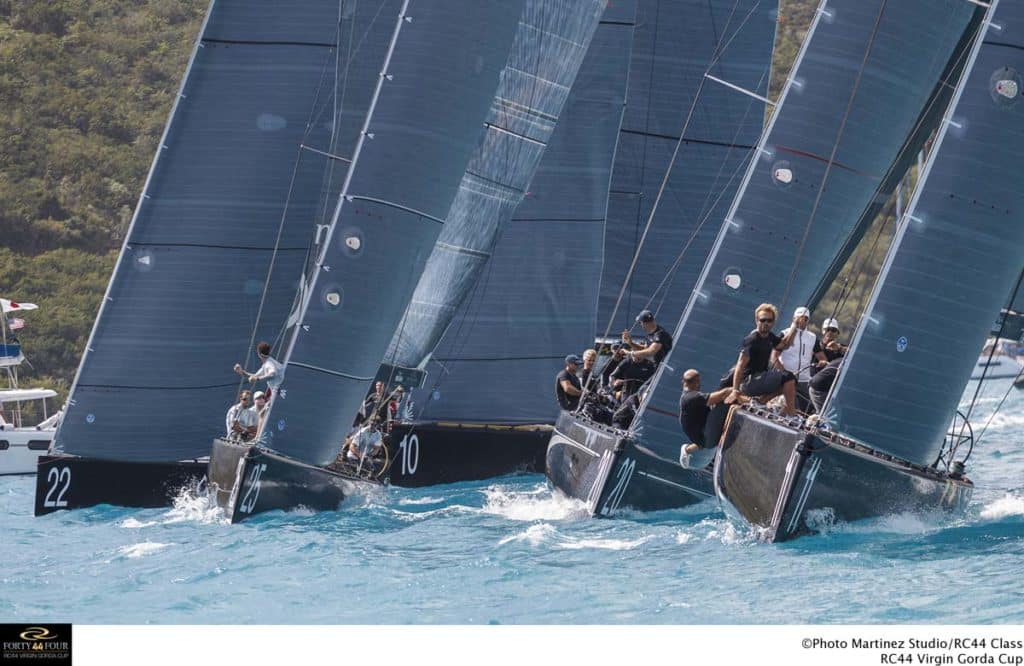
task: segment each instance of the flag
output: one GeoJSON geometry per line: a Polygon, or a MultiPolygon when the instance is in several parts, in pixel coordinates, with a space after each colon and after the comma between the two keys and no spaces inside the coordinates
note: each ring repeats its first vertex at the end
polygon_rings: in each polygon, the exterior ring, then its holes
{"type": "Polygon", "coordinates": [[[18,318],[11,318],[8,322],[10,330],[14,331],[19,330],[23,328],[25,324],[25,320],[18,318]]]}

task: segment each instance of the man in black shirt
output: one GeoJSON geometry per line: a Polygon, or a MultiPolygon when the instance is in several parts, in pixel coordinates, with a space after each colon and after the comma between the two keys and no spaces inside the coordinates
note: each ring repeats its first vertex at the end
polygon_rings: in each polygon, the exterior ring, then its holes
{"type": "Polygon", "coordinates": [[[826,357],[826,362],[818,365],[822,367],[828,363],[844,356],[847,350],[845,346],[840,343],[838,339],[840,331],[836,319],[832,318],[827,318],[822,325],[822,350],[826,357]]]}
{"type": "Polygon", "coordinates": [[[683,373],[682,382],[683,391],[679,405],[679,417],[681,426],[690,443],[684,446],[682,461],[688,460],[689,456],[700,448],[711,448],[717,445],[728,409],[725,403],[730,396],[737,392],[730,387],[718,390],[709,394],[700,391],[700,373],[695,369],[689,369],[683,373]],[[709,415],[713,413],[717,418],[709,419],[709,415]]]}
{"type": "Polygon", "coordinates": [[[605,363],[601,371],[601,385],[606,388],[610,388],[611,380],[610,376],[617,368],[626,356],[626,352],[621,342],[617,341],[611,345],[612,355],[605,363]]]}
{"type": "Polygon", "coordinates": [[[576,373],[580,362],[579,356],[570,355],[565,357],[565,367],[556,377],[556,383],[555,387],[557,400],[562,409],[568,411],[575,411],[579,404],[579,400],[582,393],[582,386],[576,373]]]}
{"type": "Polygon", "coordinates": [[[796,378],[792,373],[771,368],[772,350],[783,351],[791,345],[798,329],[795,321],[784,339],[771,331],[777,316],[777,310],[773,304],[763,303],[755,309],[756,328],[743,339],[738,360],[733,373],[732,387],[747,396],[768,400],[782,394],[785,398],[786,405],[782,413],[787,416],[795,415],[796,378]]]}
{"type": "Polygon", "coordinates": [[[662,327],[656,323],[653,313],[649,310],[644,310],[639,313],[635,321],[640,324],[648,338],[648,344],[645,346],[632,341],[631,333],[627,330],[622,332],[622,338],[624,345],[630,347],[629,356],[632,360],[645,359],[652,361],[655,365],[659,364],[672,348],[672,336],[662,327]]]}

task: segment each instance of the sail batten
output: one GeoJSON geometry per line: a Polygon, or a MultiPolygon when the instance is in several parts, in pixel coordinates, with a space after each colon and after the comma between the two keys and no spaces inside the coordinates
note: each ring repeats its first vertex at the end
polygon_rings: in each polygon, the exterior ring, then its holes
{"type": "Polygon", "coordinates": [[[933,464],[942,448],[947,429],[991,326],[992,315],[1003,308],[1022,270],[1019,249],[1024,240],[1024,201],[1015,172],[1024,143],[1019,87],[1024,66],[1024,9],[1017,3],[995,1],[981,31],[921,177],[921,181],[901,223],[827,405],[826,416],[838,430],[881,451],[924,465],[933,464]],[[999,86],[1005,80],[1018,86],[1011,97],[1001,96],[999,86]],[[991,22],[1005,26],[1004,31],[991,31],[991,22]]]}

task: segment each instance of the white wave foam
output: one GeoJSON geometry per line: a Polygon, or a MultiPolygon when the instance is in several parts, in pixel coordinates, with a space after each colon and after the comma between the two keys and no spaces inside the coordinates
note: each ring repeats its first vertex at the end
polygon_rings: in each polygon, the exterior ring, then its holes
{"type": "Polygon", "coordinates": [[[483,490],[486,500],[481,510],[485,514],[495,515],[514,521],[562,520],[582,518],[588,515],[586,504],[579,500],[568,497],[542,484],[529,491],[510,491],[500,486],[492,486],[483,490]]]}
{"type": "Polygon", "coordinates": [[[578,550],[585,549],[593,549],[621,551],[634,549],[650,541],[653,537],[649,535],[640,538],[631,540],[619,539],[567,539],[562,542],[557,544],[557,547],[564,549],[578,550]]]}
{"type": "Polygon", "coordinates": [[[139,558],[159,551],[170,546],[171,544],[148,541],[121,547],[118,551],[119,555],[129,558],[139,558]]]}
{"type": "Polygon", "coordinates": [[[1024,497],[1016,495],[1006,495],[984,506],[980,512],[980,517],[987,520],[996,520],[1015,515],[1024,515],[1024,497]]]}
{"type": "Polygon", "coordinates": [[[553,538],[556,534],[556,530],[552,525],[542,523],[530,526],[527,530],[502,538],[499,542],[499,545],[504,545],[510,543],[527,543],[532,546],[537,546],[553,538]]]}
{"type": "Polygon", "coordinates": [[[411,506],[419,505],[436,504],[444,501],[443,498],[424,497],[422,498],[407,498],[403,499],[398,502],[399,505],[413,505],[411,506]]]}
{"type": "Polygon", "coordinates": [[[140,521],[133,518],[128,518],[120,522],[118,527],[129,529],[136,529],[149,527],[158,524],[157,521],[140,521]]]}
{"type": "Polygon", "coordinates": [[[197,495],[189,491],[184,491],[175,498],[173,507],[163,517],[162,524],[172,524],[182,522],[195,522],[205,524],[228,524],[229,520],[226,514],[217,504],[212,495],[205,494],[197,495]]]}

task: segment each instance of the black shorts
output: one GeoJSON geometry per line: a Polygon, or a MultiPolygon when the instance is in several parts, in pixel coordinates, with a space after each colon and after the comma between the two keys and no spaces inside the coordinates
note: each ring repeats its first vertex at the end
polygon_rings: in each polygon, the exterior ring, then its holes
{"type": "Polygon", "coordinates": [[[774,369],[769,370],[753,375],[747,377],[744,381],[740,388],[741,392],[747,396],[756,397],[775,393],[779,392],[784,384],[789,381],[795,381],[795,377],[791,372],[774,369]]]}

